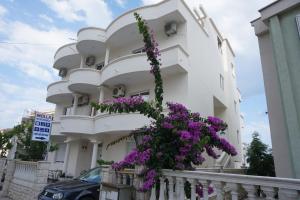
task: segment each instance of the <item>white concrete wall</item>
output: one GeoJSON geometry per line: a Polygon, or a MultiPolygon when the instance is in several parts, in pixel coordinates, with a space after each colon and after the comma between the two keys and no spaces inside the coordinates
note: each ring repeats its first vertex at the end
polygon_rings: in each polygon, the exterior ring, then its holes
{"type": "MultiPolygon", "coordinates": [[[[184,21],[179,24],[177,34],[168,38],[164,32],[163,27],[157,28],[156,38],[159,43],[159,48],[162,49],[179,44],[188,53],[188,61],[186,64],[187,73],[175,74],[164,76],[164,103],[169,101],[183,103],[194,112],[199,112],[203,116],[211,116],[216,115],[226,121],[229,126],[226,137],[232,142],[240,153],[241,151],[241,138],[236,136],[238,130],[241,136],[240,121],[239,96],[237,91],[236,78],[232,75],[231,62],[236,67],[234,63],[234,56],[227,42],[223,39],[222,48],[222,53],[218,48],[217,37],[222,38],[214,27],[209,19],[206,19],[204,28],[201,28],[199,24],[181,0],[164,2],[155,8],[159,15],[150,17],[154,14],[152,7],[144,10],[140,10],[143,17],[155,20],[157,16],[163,15],[163,13],[176,10],[184,21]],[[224,78],[224,90],[220,86],[220,73],[224,78]],[[218,109],[216,104],[217,100],[223,106],[223,110],[218,109]],[[236,101],[237,105],[235,110],[234,101],[236,101]]],[[[103,152],[102,159],[107,160],[121,160],[127,151],[127,146],[126,142],[117,145],[110,149],[106,150],[106,145],[114,139],[118,133],[105,133],[105,139],[100,135],[87,134],[80,134],[80,138],[89,139],[92,137],[103,142],[103,152]]],[[[80,170],[89,166],[80,164],[79,165],[78,158],[84,156],[91,158],[90,143],[88,146],[89,151],[81,152],[81,145],[79,141],[71,143],[68,170],[72,174],[78,174],[80,170]]],[[[150,90],[150,100],[154,100],[154,85],[152,81],[147,80],[130,84],[126,84],[126,97],[134,93],[150,90]]],[[[143,46],[142,41],[137,41],[120,47],[110,49],[110,60],[130,54],[133,50],[143,46]]],[[[122,31],[122,27],[129,26],[132,19],[126,14],[110,25],[106,32],[109,37],[113,35],[113,30],[122,31]],[[128,18],[128,23],[120,23],[123,21],[128,18]]],[[[76,115],[88,115],[87,111],[91,108],[87,106],[77,109],[76,115]]],[[[109,89],[105,90],[104,101],[112,98],[112,85],[108,85],[109,89]]],[[[95,91],[90,99],[93,101],[99,101],[99,91],[95,91]]],[[[57,105],[55,118],[59,120],[59,115],[62,111],[62,107],[57,105]]],[[[97,55],[97,63],[104,60],[104,55],[97,55]]],[[[242,160],[240,155],[232,159],[231,163],[242,160]]],[[[129,80],[122,80],[122,76],[118,77],[120,84],[129,80]]],[[[206,163],[209,166],[214,164],[213,159],[206,163]]],[[[89,163],[89,160],[85,160],[85,163],[89,163]]],[[[75,126],[81,124],[76,122],[75,126]]]]}

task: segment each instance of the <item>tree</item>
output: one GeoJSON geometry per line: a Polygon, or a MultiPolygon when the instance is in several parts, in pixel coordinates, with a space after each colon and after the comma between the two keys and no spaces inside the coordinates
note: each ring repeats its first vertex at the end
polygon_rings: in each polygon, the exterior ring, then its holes
{"type": "Polygon", "coordinates": [[[252,175],[265,176],[269,176],[274,177],[275,175],[275,170],[273,157],[272,152],[272,150],[265,144],[260,140],[258,132],[254,132],[252,135],[252,141],[247,151],[247,162],[249,163],[249,167],[247,170],[247,174],[252,175]]]}
{"type": "Polygon", "coordinates": [[[11,138],[14,136],[9,132],[11,131],[2,131],[4,132],[0,132],[0,156],[1,158],[6,157],[6,156],[8,152],[13,146],[12,142],[11,144],[11,138]]]}
{"type": "Polygon", "coordinates": [[[19,125],[15,126],[10,132],[11,135],[16,135],[18,139],[17,142],[17,147],[16,158],[27,161],[34,161],[43,160],[47,149],[47,143],[43,142],[32,141],[31,139],[32,129],[33,126],[32,121],[28,121],[30,122],[24,123],[24,122],[19,125]]]}

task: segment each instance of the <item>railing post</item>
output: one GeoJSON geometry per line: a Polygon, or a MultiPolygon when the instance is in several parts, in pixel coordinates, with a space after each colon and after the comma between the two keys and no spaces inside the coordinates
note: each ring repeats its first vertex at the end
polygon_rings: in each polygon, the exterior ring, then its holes
{"type": "Polygon", "coordinates": [[[238,200],[238,184],[234,183],[227,183],[226,185],[230,188],[231,198],[233,200],[238,200]]]}
{"type": "Polygon", "coordinates": [[[275,188],[271,187],[261,187],[262,191],[263,189],[264,194],[266,194],[266,199],[269,200],[275,200],[275,192],[276,194],[275,188]]]}
{"type": "Polygon", "coordinates": [[[209,199],[208,194],[208,188],[209,184],[208,184],[207,180],[199,180],[199,183],[201,183],[203,191],[203,198],[204,200],[208,200],[209,199]]]}
{"type": "Polygon", "coordinates": [[[184,183],[184,179],[180,177],[176,177],[176,199],[180,199],[180,200],[185,198],[184,183]]]}
{"type": "Polygon", "coordinates": [[[191,200],[196,200],[196,183],[195,179],[188,179],[188,180],[191,185],[191,200]]]}
{"type": "Polygon", "coordinates": [[[7,196],[9,191],[9,187],[14,175],[16,162],[15,160],[8,160],[7,164],[7,168],[6,172],[5,179],[3,187],[1,196],[4,197],[6,197],[7,196]]]}
{"type": "Polygon", "coordinates": [[[170,177],[167,177],[169,184],[169,200],[174,200],[174,180],[172,176],[168,176],[170,177]]]}
{"type": "Polygon", "coordinates": [[[160,195],[159,193],[160,197],[159,195],[159,200],[165,200],[165,193],[166,187],[165,183],[164,179],[165,181],[164,177],[161,177],[160,180],[160,195]]]}
{"type": "Polygon", "coordinates": [[[224,197],[223,193],[224,187],[224,183],[217,181],[212,181],[212,183],[214,186],[216,190],[217,196],[217,200],[222,200],[224,199],[223,195],[224,197]]]}
{"type": "Polygon", "coordinates": [[[290,189],[279,189],[279,199],[282,200],[298,200],[298,195],[299,197],[298,191],[290,189]]]}
{"type": "Polygon", "coordinates": [[[47,184],[49,170],[50,164],[50,162],[40,161],[36,163],[37,164],[34,185],[35,185],[33,189],[34,193],[35,200],[36,199],[38,198],[38,195],[47,184]]]}
{"type": "Polygon", "coordinates": [[[250,185],[244,184],[241,186],[244,188],[247,193],[248,200],[254,200],[258,199],[256,197],[257,188],[253,185],[250,185]]]}

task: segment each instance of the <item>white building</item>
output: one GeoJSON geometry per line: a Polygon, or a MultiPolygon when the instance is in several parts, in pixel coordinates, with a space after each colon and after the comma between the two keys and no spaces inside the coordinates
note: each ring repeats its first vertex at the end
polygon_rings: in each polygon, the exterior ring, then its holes
{"type": "MultiPolygon", "coordinates": [[[[217,116],[225,120],[229,126],[226,137],[236,146],[237,150],[241,153],[240,112],[239,106],[240,95],[237,89],[234,59],[235,56],[227,39],[223,38],[213,22],[201,7],[191,11],[183,0],[166,0],[158,4],[139,8],[125,13],[117,18],[105,29],[90,27],[79,29],[77,43],[68,44],[58,49],[54,58],[54,68],[58,70],[62,80],[48,85],[47,101],[56,104],[56,108],[51,137],[52,143],[59,144],[59,150],[49,154],[48,160],[52,163],[51,169],[60,169],[70,175],[77,175],[83,170],[95,166],[98,159],[119,161],[132,149],[133,142],[126,142],[120,143],[111,148],[106,149],[107,144],[120,136],[128,133],[149,123],[147,118],[138,114],[116,114],[112,115],[97,113],[90,106],[90,102],[101,102],[113,98],[113,91],[123,93],[115,87],[121,85],[125,87],[125,97],[140,95],[149,100],[154,100],[154,90],[153,77],[149,72],[150,66],[147,61],[146,55],[142,52],[143,43],[134,18],[133,13],[137,12],[148,21],[149,26],[155,31],[161,53],[163,78],[164,82],[164,100],[182,103],[195,112],[200,112],[202,116],[217,116]]],[[[231,158],[223,156],[219,163],[232,167],[241,165],[242,155],[231,158]]],[[[203,166],[213,166],[215,161],[209,160],[203,166]]]]}

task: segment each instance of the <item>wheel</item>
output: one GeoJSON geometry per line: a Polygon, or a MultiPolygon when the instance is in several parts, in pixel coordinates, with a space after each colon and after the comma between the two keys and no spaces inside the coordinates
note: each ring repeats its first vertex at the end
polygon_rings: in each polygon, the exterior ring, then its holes
{"type": "Polygon", "coordinates": [[[92,197],[88,196],[84,197],[81,197],[80,200],[96,200],[92,197]]]}

